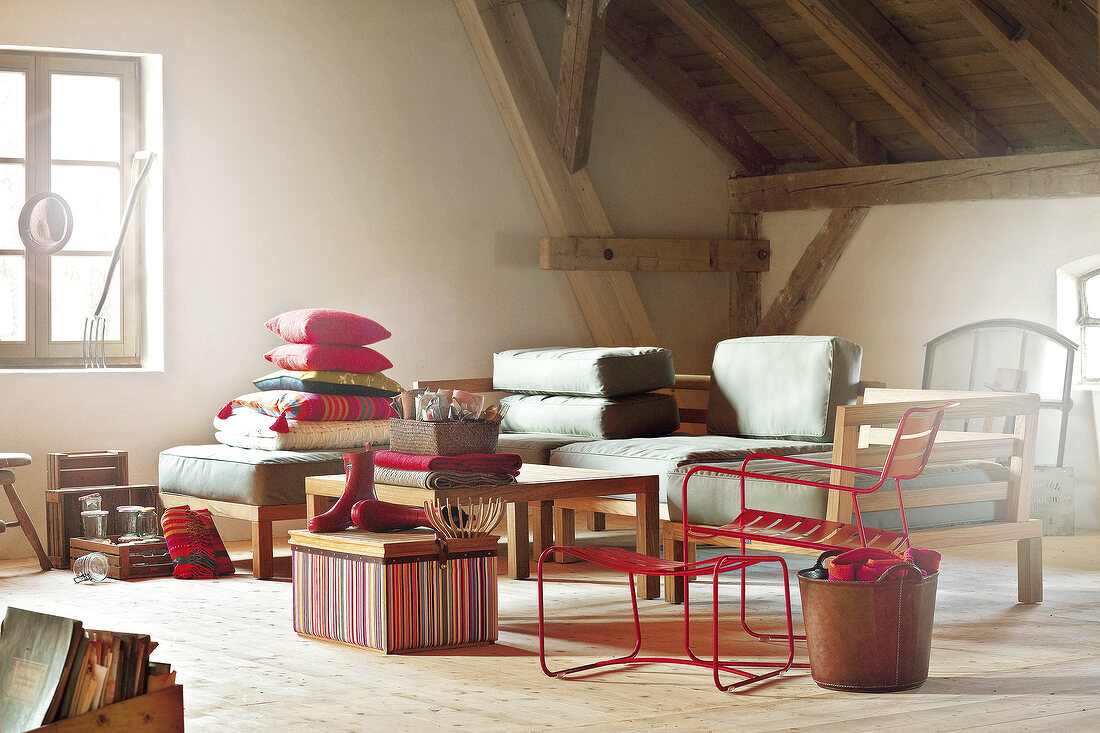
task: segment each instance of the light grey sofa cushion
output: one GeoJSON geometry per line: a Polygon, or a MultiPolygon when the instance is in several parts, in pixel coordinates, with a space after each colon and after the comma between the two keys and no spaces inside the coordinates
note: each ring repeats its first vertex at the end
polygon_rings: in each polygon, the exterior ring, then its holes
{"type": "Polygon", "coordinates": [[[670,433],[679,428],[679,415],[677,403],[672,395],[660,393],[646,393],[613,398],[552,395],[511,395],[500,401],[509,408],[502,424],[502,431],[510,432],[552,433],[594,438],[615,438],[656,436],[670,433]]]}
{"type": "Polygon", "coordinates": [[[220,444],[178,446],[162,451],[159,456],[159,488],[161,492],[260,506],[291,504],[301,504],[305,501],[304,482],[306,476],[344,474],[344,469],[341,451],[305,452],[244,449],[220,444]]]}
{"type": "Polygon", "coordinates": [[[547,347],[509,350],[494,354],[493,379],[494,389],[512,392],[602,397],[613,397],[652,391],[672,385],[675,379],[672,356],[669,350],[656,347],[603,347],[589,348],[547,347]]]}
{"type": "MultiPolygon", "coordinates": [[[[719,526],[733,520],[740,511],[740,483],[737,477],[702,470],[693,475],[688,486],[689,519],[696,523],[719,526]]],[[[824,519],[826,510],[827,490],[776,481],[746,479],[747,506],[775,512],[824,519]]],[[[920,476],[902,482],[903,493],[914,489],[1008,480],[1008,470],[997,462],[981,460],[965,460],[952,463],[930,463],[920,476]]],[[[993,501],[941,506],[907,507],[906,517],[910,530],[970,522],[989,521],[995,518],[993,501]]],[[[750,463],[750,471],[816,481],[829,481],[829,469],[795,465],[782,461],[763,459],[750,463]]],[[[677,522],[682,516],[682,481],[691,466],[682,466],[672,470],[669,480],[668,506],[670,518],[677,522]]],[[[896,509],[862,512],[865,528],[900,529],[900,515],[896,509]]],[[[829,462],[831,453],[800,455],[806,459],[829,462]]],[[[875,477],[857,476],[856,486],[870,486],[876,481],[875,477]]],[[[740,469],[741,461],[712,464],[724,468],[740,469]]],[[[890,481],[880,489],[894,496],[894,483],[890,481]]]]}
{"type": "Polygon", "coordinates": [[[738,460],[753,452],[767,452],[786,455],[822,450],[821,443],[788,441],[771,441],[711,435],[694,436],[684,435],[670,435],[659,437],[593,441],[573,443],[554,449],[549,457],[551,465],[567,466],[659,476],[661,501],[665,501],[669,474],[682,465],[738,460]]]}
{"type": "Polygon", "coordinates": [[[576,442],[595,439],[549,433],[501,433],[498,438],[497,453],[514,453],[520,455],[524,464],[537,464],[544,465],[549,464],[551,451],[562,446],[576,442]]]}
{"type": "Polygon", "coordinates": [[[862,348],[858,345],[836,336],[786,336],[750,337],[722,341],[716,347],[713,359],[707,426],[708,433],[735,436],[828,442],[832,440],[836,406],[854,403],[857,396],[862,348]]]}

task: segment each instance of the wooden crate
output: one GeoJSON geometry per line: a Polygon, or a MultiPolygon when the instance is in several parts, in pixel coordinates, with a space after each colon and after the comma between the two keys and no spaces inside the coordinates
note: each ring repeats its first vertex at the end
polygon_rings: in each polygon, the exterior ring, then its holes
{"type": "Polygon", "coordinates": [[[71,539],[70,566],[79,557],[92,552],[101,552],[107,556],[109,563],[108,577],[119,580],[133,580],[145,578],[168,576],[172,574],[173,563],[164,540],[116,545],[109,541],[75,537],[71,539]]]}
{"type": "Polygon", "coordinates": [[[295,631],[304,636],[338,642],[386,653],[493,643],[497,637],[497,564],[498,538],[494,536],[449,540],[443,553],[432,532],[370,533],[358,530],[323,534],[291,529],[293,620],[295,631]]]}
{"type": "Polygon", "coordinates": [[[120,733],[184,733],[182,685],[177,685],[102,707],[79,716],[62,720],[34,729],[32,733],[86,733],[90,731],[116,731],[120,733]]]}
{"type": "Polygon", "coordinates": [[[108,450],[48,454],[46,504],[47,554],[54,568],[68,568],[70,561],[70,538],[84,536],[81,522],[79,497],[98,492],[102,498],[102,508],[112,512],[108,520],[117,520],[114,511],[118,506],[131,505],[156,506],[157,487],[153,485],[128,485],[128,457],[125,451],[108,450]]]}

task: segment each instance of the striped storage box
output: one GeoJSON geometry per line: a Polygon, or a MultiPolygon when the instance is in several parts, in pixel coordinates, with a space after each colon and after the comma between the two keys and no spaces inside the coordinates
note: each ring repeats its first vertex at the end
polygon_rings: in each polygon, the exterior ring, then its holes
{"type": "Polygon", "coordinates": [[[317,534],[302,530],[291,530],[294,630],[304,636],[339,642],[386,653],[491,643],[497,639],[497,536],[451,540],[442,548],[432,532],[370,533],[359,530],[317,534]]]}

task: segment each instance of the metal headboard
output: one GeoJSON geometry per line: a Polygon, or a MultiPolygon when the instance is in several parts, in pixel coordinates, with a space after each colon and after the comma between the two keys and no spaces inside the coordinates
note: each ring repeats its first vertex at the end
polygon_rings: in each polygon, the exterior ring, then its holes
{"type": "MultiPolygon", "coordinates": [[[[984,380],[981,373],[982,360],[995,336],[1004,339],[1019,338],[1019,346],[1013,355],[1014,363],[997,362],[997,366],[1015,370],[1026,379],[1037,375],[1027,375],[1029,360],[1034,358],[1038,350],[1050,345],[1060,353],[1064,352],[1064,370],[1062,377],[1060,394],[1055,395],[1053,391],[1041,395],[1040,411],[1060,411],[1056,466],[1062,466],[1071,400],[1074,355],[1078,345],[1052,328],[1038,323],[1013,319],[992,319],[964,325],[938,336],[925,344],[925,359],[922,388],[979,390],[997,388],[984,380]],[[945,382],[942,377],[937,378],[937,356],[943,361],[946,357],[937,353],[950,344],[965,344],[965,339],[972,339],[969,355],[968,379],[965,384],[945,382]]],[[[1023,385],[1023,391],[1039,392],[1040,390],[1023,385]]],[[[951,366],[959,367],[959,357],[954,357],[957,362],[951,366]]],[[[1062,365],[1052,365],[1051,371],[1062,365]]],[[[1031,383],[1041,381],[1041,376],[1031,383]]]]}

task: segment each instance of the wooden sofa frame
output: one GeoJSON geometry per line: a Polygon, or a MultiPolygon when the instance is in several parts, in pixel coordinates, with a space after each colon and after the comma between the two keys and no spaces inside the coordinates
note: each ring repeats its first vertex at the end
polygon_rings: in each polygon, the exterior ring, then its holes
{"type": "MultiPolygon", "coordinates": [[[[995,520],[911,531],[911,545],[934,549],[1004,541],[1017,542],[1018,598],[1021,603],[1042,602],[1042,521],[1030,517],[1035,448],[1038,425],[1039,398],[1036,394],[890,389],[865,385],[860,404],[837,407],[832,458],[833,464],[866,467],[880,466],[901,415],[910,407],[958,400],[960,406],[952,410],[938,436],[930,461],[947,462],[969,459],[1008,459],[1008,481],[943,486],[909,491],[906,495],[906,507],[935,506],[995,501],[995,520]],[[1002,432],[967,432],[951,429],[958,420],[981,420],[984,426],[1003,420],[1002,432]]],[[[634,502],[628,500],[579,498],[554,501],[555,543],[566,547],[574,542],[574,511],[633,516],[634,502]]],[[[678,375],[674,386],[668,390],[677,397],[685,432],[698,433],[706,421],[705,394],[710,389],[708,375],[678,375]]],[[[661,505],[661,523],[665,558],[694,559],[695,546],[682,547],[682,525],[669,519],[667,506],[661,505]]],[[[421,381],[417,385],[482,393],[494,392],[491,378],[421,381]]],[[[851,521],[851,494],[834,490],[829,497],[826,520],[851,521]]],[[[897,508],[892,492],[878,493],[862,498],[860,507],[865,511],[897,508]]],[[[682,578],[665,578],[665,598],[672,603],[682,600],[682,578]]],[[[834,471],[832,482],[851,481],[851,473],[834,471]]],[[[768,547],[757,543],[755,549],[791,552],[791,548],[768,547]]]]}

